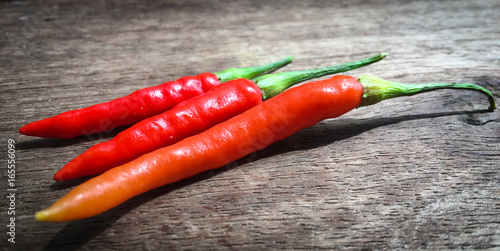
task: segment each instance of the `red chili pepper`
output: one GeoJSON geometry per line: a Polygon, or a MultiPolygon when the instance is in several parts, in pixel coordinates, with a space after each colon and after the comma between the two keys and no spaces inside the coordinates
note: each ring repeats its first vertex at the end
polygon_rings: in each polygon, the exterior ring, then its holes
{"type": "Polygon", "coordinates": [[[127,96],[119,98],[103,103],[98,104],[85,108],[65,112],[56,116],[33,122],[19,129],[20,134],[49,138],[72,138],[83,135],[97,133],[111,130],[117,127],[131,125],[146,118],[153,116],[172,108],[179,103],[185,100],[199,95],[209,90],[220,83],[239,78],[253,78],[261,74],[277,68],[282,67],[292,61],[292,56],[285,59],[265,65],[253,67],[241,68],[234,68],[214,73],[203,73],[193,77],[191,76],[181,78],[175,81],[170,81],[157,86],[141,89],[134,92],[127,96]]]}
{"type": "Polygon", "coordinates": [[[476,90],[488,95],[491,109],[495,109],[495,102],[491,93],[482,87],[468,84],[440,84],[406,85],[382,80],[374,77],[365,76],[358,78],[338,75],[325,80],[316,81],[288,90],[256,106],[245,112],[196,135],[185,139],[175,144],[144,155],[128,163],[110,170],[81,184],[47,209],[36,213],[36,219],[43,221],[66,221],[87,218],[108,210],[133,197],[155,188],[190,177],[205,171],[218,168],[287,137],[324,119],[337,117],[361,105],[370,105],[385,99],[443,88],[462,88],[476,90]]]}
{"type": "Polygon", "coordinates": [[[354,69],[376,62],[384,58],[386,54],[379,54],[372,57],[357,61],[335,66],[302,71],[287,72],[265,75],[258,78],[254,82],[244,79],[233,80],[220,85],[201,95],[184,101],[170,110],[142,121],[123,131],[112,139],[93,146],[67,164],[54,176],[54,180],[59,181],[71,179],[89,175],[96,175],[122,164],[126,163],[144,154],[177,142],[185,138],[199,133],[209,128],[241,113],[262,102],[263,97],[267,99],[281,92],[288,87],[302,81],[327,75],[354,69]]]}

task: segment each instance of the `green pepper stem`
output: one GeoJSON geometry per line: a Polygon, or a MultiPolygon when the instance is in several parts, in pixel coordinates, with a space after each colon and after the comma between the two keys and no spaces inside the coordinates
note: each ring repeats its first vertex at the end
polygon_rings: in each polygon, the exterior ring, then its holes
{"type": "Polygon", "coordinates": [[[221,83],[226,82],[233,79],[242,78],[251,79],[256,77],[264,73],[272,71],[282,67],[292,62],[293,58],[291,55],[281,60],[264,65],[251,67],[241,68],[233,68],[213,73],[217,76],[221,83]]]}
{"type": "Polygon", "coordinates": [[[493,110],[497,107],[493,96],[491,92],[483,87],[474,84],[462,83],[436,83],[414,84],[406,84],[388,81],[372,76],[365,75],[359,77],[358,80],[364,88],[361,105],[359,106],[365,106],[377,103],[383,100],[403,96],[410,96],[415,94],[427,92],[439,89],[465,89],[477,91],[487,95],[490,105],[489,110],[493,110]]]}
{"type": "Polygon", "coordinates": [[[384,53],[381,53],[374,56],[357,61],[347,63],[333,66],[313,69],[308,70],[287,72],[263,75],[252,80],[261,88],[263,99],[265,100],[275,96],[291,86],[303,81],[328,75],[347,71],[362,67],[376,62],[381,60],[388,54],[384,53]]]}

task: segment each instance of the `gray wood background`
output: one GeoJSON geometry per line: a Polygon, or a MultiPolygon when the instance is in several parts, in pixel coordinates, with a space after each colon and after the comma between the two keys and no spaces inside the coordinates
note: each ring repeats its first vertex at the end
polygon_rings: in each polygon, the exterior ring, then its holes
{"type": "Polygon", "coordinates": [[[357,60],[379,52],[388,52],[389,56],[382,62],[347,73],[354,76],[369,73],[389,80],[409,83],[428,82],[472,82],[489,88],[500,102],[500,1],[210,1],[93,1],[44,0],[40,1],[0,1],[0,153],[1,158],[0,243],[6,250],[184,250],[335,249],[500,249],[500,111],[486,112],[487,100],[483,95],[468,91],[442,90],[417,96],[386,101],[374,106],[357,109],[339,118],[325,121],[230,165],[141,195],[108,212],[90,219],[66,223],[44,223],[35,221],[33,213],[48,206],[84,180],[56,183],[51,178],[59,168],[92,145],[110,138],[119,131],[68,140],[42,139],[20,135],[16,129],[29,122],[126,95],[135,90],[184,76],[270,62],[288,55],[295,56],[295,62],[280,71],[306,69],[357,60]],[[15,244],[8,242],[8,208],[7,139],[16,140],[16,158],[15,244]]]}

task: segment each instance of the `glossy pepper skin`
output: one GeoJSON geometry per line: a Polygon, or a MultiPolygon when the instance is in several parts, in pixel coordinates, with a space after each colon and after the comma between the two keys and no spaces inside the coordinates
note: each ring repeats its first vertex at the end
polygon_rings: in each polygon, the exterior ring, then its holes
{"type": "Polygon", "coordinates": [[[216,75],[212,73],[203,73],[193,77],[185,77],[156,86],[138,90],[126,96],[85,108],[65,112],[56,116],[33,122],[19,129],[19,132],[25,135],[49,138],[72,138],[83,135],[97,133],[110,130],[119,127],[133,124],[144,119],[155,115],[172,108],[177,104],[185,100],[202,94],[220,83],[216,75]]]}
{"type": "Polygon", "coordinates": [[[194,135],[243,112],[260,103],[267,97],[272,97],[294,84],[308,79],[350,70],[376,62],[384,58],[386,54],[378,54],[372,57],[356,61],[328,67],[292,72],[286,72],[264,75],[251,81],[244,79],[233,80],[222,84],[201,95],[187,100],[167,111],[153,117],[144,120],[123,131],[111,140],[100,143],[92,147],[68,163],[54,175],[54,180],[58,181],[67,180],[90,175],[97,175],[117,166],[128,162],[142,155],[157,149],[177,142],[187,137],[194,135]]]}
{"type": "Polygon", "coordinates": [[[358,78],[337,75],[331,78],[319,81],[314,81],[288,90],[240,114],[201,133],[185,139],[173,145],[156,150],[89,180],[78,186],[47,209],[36,213],[35,217],[42,221],[67,221],[87,218],[104,212],[120,204],[133,197],[158,187],[190,177],[205,171],[218,168],[290,136],[302,129],[312,126],[322,120],[339,116],[361,105],[370,105],[385,99],[424,92],[434,89],[447,88],[474,89],[488,95],[491,109],[496,108],[492,93],[482,87],[467,85],[444,86],[440,84],[433,87],[422,85],[416,89],[411,86],[382,80],[366,76],[358,78]]]}
{"type": "Polygon", "coordinates": [[[262,102],[262,95],[259,88],[252,81],[245,79],[237,79],[219,85],[202,95],[185,101],[166,112],[146,119],[121,132],[111,140],[103,142],[93,146],[67,164],[53,177],[57,181],[67,180],[83,176],[100,174],[109,169],[126,163],[144,154],[177,142],[187,137],[194,135],[243,112],[262,102]]]}
{"type": "Polygon", "coordinates": [[[268,71],[284,66],[292,61],[292,57],[286,58],[266,65],[243,68],[234,68],[214,73],[203,73],[196,76],[192,76],[184,77],[174,81],[170,81],[157,86],[141,89],[134,92],[126,96],[85,108],[65,112],[55,116],[30,123],[19,129],[20,133],[25,135],[49,138],[61,138],[65,139],[112,130],[117,127],[131,125],[146,118],[153,116],[170,109],[179,103],[183,101],[202,94],[223,82],[238,78],[252,78],[268,71]]]}
{"type": "Polygon", "coordinates": [[[362,87],[354,77],[335,76],[327,80],[318,81],[293,88],[201,133],[185,139],[173,145],[165,147],[144,155],[128,163],[110,170],[81,184],[49,208],[36,214],[37,220],[50,221],[65,221],[81,219],[96,215],[112,208],[135,196],[155,188],[193,176],[202,172],[220,167],[287,137],[304,128],[311,126],[324,119],[338,116],[356,107],[361,103],[362,87]]]}

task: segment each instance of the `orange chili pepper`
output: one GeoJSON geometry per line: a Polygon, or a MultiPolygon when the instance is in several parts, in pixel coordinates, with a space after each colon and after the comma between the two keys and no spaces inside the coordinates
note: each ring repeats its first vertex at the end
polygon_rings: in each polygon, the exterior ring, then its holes
{"type": "Polygon", "coordinates": [[[495,102],[491,93],[487,90],[479,86],[468,84],[430,84],[410,85],[391,82],[368,76],[357,78],[337,75],[329,79],[311,82],[288,90],[240,114],[201,133],[183,140],[175,144],[144,155],[128,163],[110,170],[81,184],[47,209],[36,213],[36,219],[43,221],[64,221],[81,219],[93,216],[108,210],[133,197],[158,187],[190,177],[205,171],[218,168],[287,137],[324,119],[337,117],[361,105],[370,105],[385,99],[445,88],[472,89],[489,95],[490,109],[495,109],[495,102]]]}

